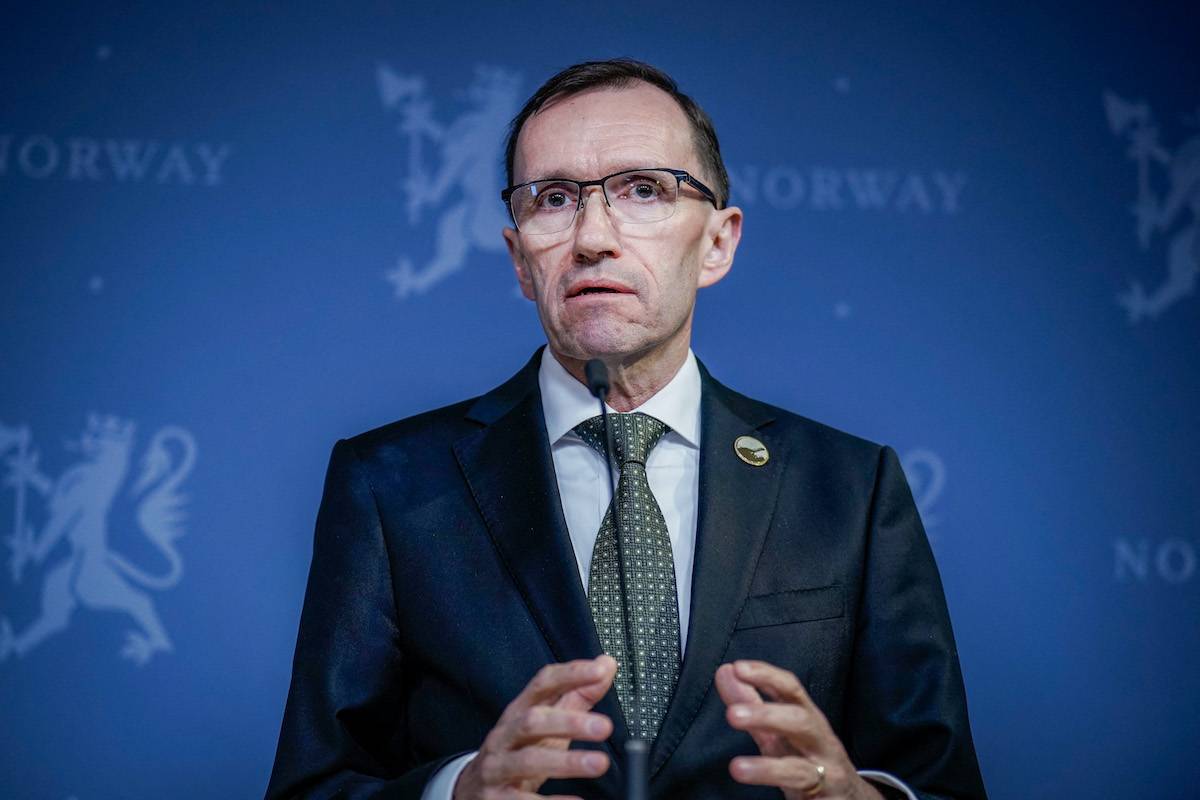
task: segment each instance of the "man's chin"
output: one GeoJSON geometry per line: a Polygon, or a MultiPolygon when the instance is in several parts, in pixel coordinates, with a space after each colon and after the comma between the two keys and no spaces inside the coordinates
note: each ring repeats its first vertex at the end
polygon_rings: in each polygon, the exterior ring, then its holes
{"type": "Polygon", "coordinates": [[[585,361],[592,358],[602,358],[624,351],[631,343],[633,327],[628,321],[597,319],[575,319],[562,320],[558,331],[546,330],[547,338],[551,346],[558,353],[567,357],[585,361]]]}
{"type": "Polygon", "coordinates": [[[550,346],[560,357],[580,362],[586,362],[592,359],[599,359],[611,364],[626,362],[632,359],[637,359],[654,348],[645,342],[626,336],[597,336],[584,339],[576,339],[560,347],[550,346]]]}

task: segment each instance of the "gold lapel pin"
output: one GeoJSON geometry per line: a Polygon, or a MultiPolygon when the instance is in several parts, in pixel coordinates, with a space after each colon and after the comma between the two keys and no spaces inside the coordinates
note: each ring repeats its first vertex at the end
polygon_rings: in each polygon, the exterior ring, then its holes
{"type": "Polygon", "coordinates": [[[743,435],[734,440],[734,451],[742,461],[752,466],[761,467],[769,461],[769,453],[765,445],[756,438],[743,435]]]}

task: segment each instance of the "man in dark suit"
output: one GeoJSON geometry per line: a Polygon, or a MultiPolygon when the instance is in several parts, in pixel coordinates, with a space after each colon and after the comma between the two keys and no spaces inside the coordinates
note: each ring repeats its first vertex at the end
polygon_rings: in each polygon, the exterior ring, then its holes
{"type": "Polygon", "coordinates": [[[619,798],[628,736],[649,740],[651,795],[660,798],[983,798],[959,667],[938,573],[894,452],[732,392],[709,375],[689,349],[696,292],[727,274],[740,239],[742,212],[726,205],[728,183],[709,118],[666,75],[636,61],[577,64],[546,82],[517,117],[509,137],[507,202],[515,225],[504,233],[522,291],[536,304],[549,344],[507,383],[476,399],[411,418],[337,444],[331,459],[317,530],[290,692],[268,797],[526,798],[567,791],[585,797],[619,798]],[[593,357],[608,365],[620,483],[610,509],[607,463],[583,368],[593,357]]]}

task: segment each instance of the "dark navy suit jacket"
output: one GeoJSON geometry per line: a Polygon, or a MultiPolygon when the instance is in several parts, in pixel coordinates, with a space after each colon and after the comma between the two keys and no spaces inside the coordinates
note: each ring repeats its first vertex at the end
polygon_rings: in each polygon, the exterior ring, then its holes
{"type": "MultiPolygon", "coordinates": [[[[400,421],[335,445],[320,509],[289,694],[268,797],[419,798],[427,779],[453,756],[477,749],[503,710],[542,665],[601,654],[563,516],[542,414],[536,356],[514,378],[480,398],[400,421]]],[[[741,658],[763,659],[796,673],[841,738],[856,766],[895,773],[925,798],[984,798],[957,655],[938,572],[895,452],[730,391],[701,368],[703,379],[698,528],[688,638],[677,689],[650,755],[653,798],[780,798],[779,791],[736,784],[727,766],[734,755],[758,753],[752,739],[728,726],[713,678],[719,664],[741,658]],[[767,446],[771,459],[761,468],[742,462],[732,448],[739,435],[753,435],[767,446]]],[[[614,720],[614,737],[602,745],[614,766],[595,782],[550,781],[541,791],[611,799],[621,795],[625,722],[612,690],[596,708],[614,720]]]]}

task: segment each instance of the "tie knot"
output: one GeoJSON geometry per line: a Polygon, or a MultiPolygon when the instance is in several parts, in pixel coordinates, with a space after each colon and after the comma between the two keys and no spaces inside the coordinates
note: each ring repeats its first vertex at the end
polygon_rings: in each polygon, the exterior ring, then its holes
{"type": "MultiPolygon", "coordinates": [[[[659,440],[669,429],[664,423],[655,418],[640,412],[631,413],[614,413],[607,415],[613,439],[614,456],[622,467],[629,462],[636,462],[644,465],[649,452],[659,440]]],[[[605,453],[603,417],[596,416],[575,427],[574,431],[591,447],[601,454],[605,453]]]]}

